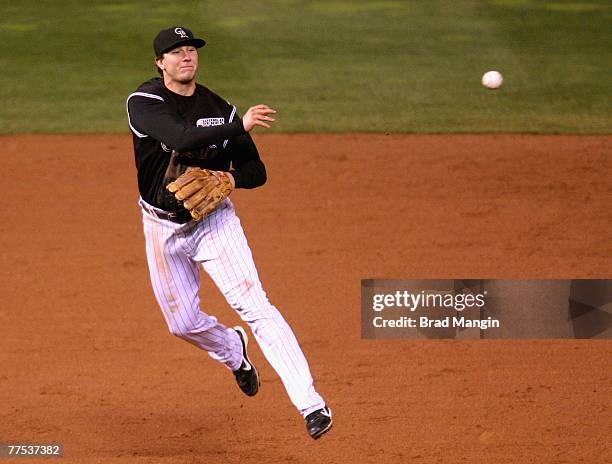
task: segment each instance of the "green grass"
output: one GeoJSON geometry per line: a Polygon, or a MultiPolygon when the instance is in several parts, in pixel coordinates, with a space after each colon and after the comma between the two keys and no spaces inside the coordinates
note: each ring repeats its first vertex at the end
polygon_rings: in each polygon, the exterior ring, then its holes
{"type": "Polygon", "coordinates": [[[0,133],[37,132],[126,132],[125,97],[143,81],[155,75],[151,40],[160,28],[178,24],[190,27],[209,43],[200,53],[200,81],[237,105],[242,113],[249,105],[265,101],[279,110],[276,132],[325,132],[349,131],[396,132],[488,132],[611,133],[612,124],[611,95],[612,83],[612,7],[609,1],[582,2],[532,0],[446,1],[298,1],[294,0],[208,1],[19,1],[0,0],[0,40],[2,44],[0,87],[0,133]],[[483,71],[500,69],[506,81],[498,91],[485,90],[479,83],[483,71]]]}

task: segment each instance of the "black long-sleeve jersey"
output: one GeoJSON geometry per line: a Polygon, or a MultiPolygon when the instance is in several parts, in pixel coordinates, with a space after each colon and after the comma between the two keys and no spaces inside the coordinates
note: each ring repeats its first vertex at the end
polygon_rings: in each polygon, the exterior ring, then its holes
{"type": "Polygon", "coordinates": [[[182,208],[165,186],[179,176],[190,166],[232,172],[237,188],[254,188],[266,182],[266,171],[252,138],[244,129],[241,120],[236,113],[236,108],[204,86],[197,84],[193,96],[183,96],[175,93],[166,88],[161,78],[154,78],[139,86],[137,90],[128,97],[126,104],[129,126],[132,131],[139,190],[144,201],[158,208],[168,211],[178,211],[182,208]]]}

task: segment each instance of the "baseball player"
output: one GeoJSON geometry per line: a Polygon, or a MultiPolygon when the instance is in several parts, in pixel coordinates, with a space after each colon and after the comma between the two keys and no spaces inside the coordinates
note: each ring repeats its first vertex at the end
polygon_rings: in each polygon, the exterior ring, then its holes
{"type": "Polygon", "coordinates": [[[277,309],[269,301],[263,289],[239,219],[228,195],[236,188],[252,189],[266,182],[266,170],[249,132],[256,126],[268,128],[273,121],[274,110],[265,105],[252,106],[240,119],[235,107],[195,81],[198,65],[198,49],[205,45],[205,41],[195,37],[188,28],[172,27],[160,31],[154,40],[155,61],[160,77],[148,80],[127,98],[128,125],[132,132],[148,263],[154,293],[171,333],[198,347],[232,371],[241,390],[248,396],[256,395],[260,385],[258,371],[248,357],[248,334],[240,327],[228,328],[212,316],[201,311],[199,305],[199,270],[202,266],[223,294],[229,304],[250,328],[266,358],[280,377],[292,402],[305,419],[308,434],[316,440],[332,427],[332,413],[315,388],[308,364],[291,329],[277,309]]]}

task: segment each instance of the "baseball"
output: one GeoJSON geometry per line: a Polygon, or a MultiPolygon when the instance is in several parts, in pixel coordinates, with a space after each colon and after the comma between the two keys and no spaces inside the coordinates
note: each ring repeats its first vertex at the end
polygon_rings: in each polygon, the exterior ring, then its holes
{"type": "Polygon", "coordinates": [[[503,81],[503,77],[500,72],[496,71],[487,71],[482,77],[482,85],[490,89],[496,89],[500,87],[503,81]]]}

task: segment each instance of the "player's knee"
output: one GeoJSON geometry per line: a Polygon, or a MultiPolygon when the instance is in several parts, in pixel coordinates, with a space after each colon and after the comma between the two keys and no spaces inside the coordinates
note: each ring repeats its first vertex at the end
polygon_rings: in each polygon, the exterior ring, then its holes
{"type": "Polygon", "coordinates": [[[237,285],[233,287],[227,295],[228,302],[233,306],[239,306],[252,297],[250,296],[261,286],[252,280],[247,278],[245,279],[237,285]]]}
{"type": "Polygon", "coordinates": [[[249,312],[260,313],[262,318],[266,316],[267,308],[272,307],[263,288],[259,282],[254,282],[248,279],[246,279],[240,284],[232,289],[230,293],[226,295],[227,302],[232,308],[238,311],[241,315],[249,312]]]}
{"type": "Polygon", "coordinates": [[[269,346],[275,346],[279,344],[285,344],[288,337],[292,336],[292,332],[290,328],[284,320],[279,320],[275,318],[264,318],[251,325],[253,332],[258,334],[265,344],[269,346]]]}
{"type": "Polygon", "coordinates": [[[193,327],[190,325],[181,324],[177,325],[174,325],[169,328],[170,329],[170,333],[175,336],[184,339],[188,339],[191,335],[193,332],[193,327]]]}
{"type": "Polygon", "coordinates": [[[279,322],[285,322],[279,311],[266,299],[261,299],[255,302],[250,301],[235,308],[240,318],[251,327],[260,326],[265,326],[279,322]]]}

